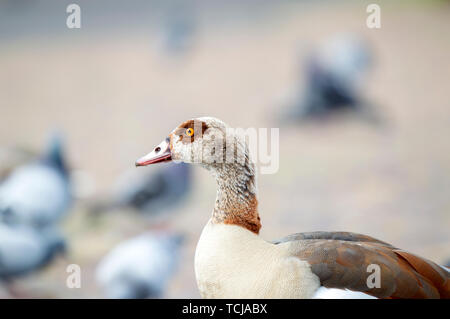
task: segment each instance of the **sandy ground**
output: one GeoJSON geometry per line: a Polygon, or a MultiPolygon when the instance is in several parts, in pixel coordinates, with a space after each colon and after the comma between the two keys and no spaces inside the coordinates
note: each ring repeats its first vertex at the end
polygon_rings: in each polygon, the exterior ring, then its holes
{"type": "MultiPolygon", "coordinates": [[[[368,234],[438,262],[442,262],[450,257],[450,64],[449,60],[450,42],[444,37],[450,33],[450,6],[383,6],[382,29],[370,30],[365,27],[365,6],[359,4],[326,7],[304,6],[299,3],[286,3],[257,19],[240,18],[234,23],[212,23],[215,14],[202,16],[194,46],[183,57],[167,57],[160,51],[156,32],[137,29],[132,32],[89,36],[87,30],[55,36],[34,36],[0,42],[0,146],[20,145],[34,150],[41,147],[50,128],[58,127],[65,131],[71,166],[86,172],[95,182],[95,196],[104,192],[123,171],[132,167],[136,158],[148,152],[178,124],[188,118],[206,115],[219,117],[234,127],[280,127],[280,169],[276,174],[259,176],[259,203],[263,226],[261,236],[272,239],[296,232],[318,230],[346,230],[368,234]],[[299,59],[305,56],[308,48],[326,37],[339,32],[358,32],[367,38],[373,47],[376,62],[366,88],[366,97],[374,102],[385,119],[384,126],[371,125],[354,116],[344,116],[322,123],[312,123],[301,126],[280,126],[275,117],[298,88],[299,59]]],[[[95,266],[104,254],[117,243],[150,227],[134,214],[128,212],[116,213],[96,219],[87,216],[85,201],[78,201],[63,224],[70,246],[69,254],[42,271],[17,280],[15,287],[25,297],[100,297],[101,293],[94,281],[95,266]],[[66,289],[66,267],[70,262],[82,266],[82,289],[66,289]]],[[[194,168],[195,180],[191,195],[182,206],[173,209],[170,226],[187,234],[187,242],[183,249],[180,267],[166,294],[170,298],[199,298],[195,283],[193,260],[196,242],[213,206],[215,195],[215,181],[202,169],[194,168]]]]}

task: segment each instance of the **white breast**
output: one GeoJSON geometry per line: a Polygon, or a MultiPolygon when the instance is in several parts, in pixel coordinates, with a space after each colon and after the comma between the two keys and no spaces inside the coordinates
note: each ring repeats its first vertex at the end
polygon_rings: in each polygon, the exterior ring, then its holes
{"type": "Polygon", "coordinates": [[[255,234],[239,226],[219,224],[215,224],[210,221],[204,228],[197,246],[195,260],[195,269],[198,286],[202,297],[207,298],[311,298],[320,285],[318,277],[312,273],[308,263],[288,254],[289,243],[274,245],[265,241],[255,234]]]}
{"type": "Polygon", "coordinates": [[[366,294],[362,292],[348,290],[346,289],[328,288],[321,286],[316,292],[313,297],[313,299],[377,299],[376,297],[366,294]]]}

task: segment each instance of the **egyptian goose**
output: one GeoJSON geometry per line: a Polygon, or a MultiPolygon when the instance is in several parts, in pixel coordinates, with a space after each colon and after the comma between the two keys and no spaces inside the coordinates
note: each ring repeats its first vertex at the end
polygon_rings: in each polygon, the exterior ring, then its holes
{"type": "Polygon", "coordinates": [[[182,242],[183,236],[178,234],[166,232],[147,232],[121,243],[102,259],[97,268],[96,273],[96,280],[103,289],[107,297],[116,299],[145,298],[158,298],[162,297],[169,281],[174,274],[178,263],[180,248],[182,242]]]}
{"type": "Polygon", "coordinates": [[[212,216],[202,231],[195,253],[195,273],[201,296],[205,298],[310,298],[327,297],[326,291],[331,291],[335,297],[339,290],[346,297],[366,295],[381,298],[450,298],[449,272],[435,263],[368,236],[345,232],[319,232],[294,234],[277,241],[269,242],[258,236],[261,225],[258,210],[255,167],[250,158],[249,148],[245,141],[227,130],[228,126],[220,120],[208,116],[186,121],[174,129],[165,140],[150,153],[136,161],[136,166],[143,166],[172,160],[199,164],[209,170],[215,177],[218,189],[212,216]],[[380,285],[368,285],[369,265],[378,265],[380,285]],[[231,160],[222,158],[227,153],[235,157],[231,160]]]}

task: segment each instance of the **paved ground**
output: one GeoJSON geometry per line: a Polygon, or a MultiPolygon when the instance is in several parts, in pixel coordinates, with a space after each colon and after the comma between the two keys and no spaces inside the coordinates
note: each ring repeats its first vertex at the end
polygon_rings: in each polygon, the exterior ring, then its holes
{"type": "MultiPolygon", "coordinates": [[[[94,35],[84,28],[76,34],[41,35],[25,36],[0,43],[0,145],[19,145],[34,149],[39,148],[50,127],[61,127],[67,134],[69,159],[73,167],[87,172],[95,182],[95,196],[104,192],[120,173],[132,166],[136,158],[150,150],[177,124],[193,116],[210,115],[218,117],[236,127],[279,127],[274,118],[296,89],[299,56],[304,56],[308,47],[334,33],[353,31],[367,37],[374,49],[376,62],[365,95],[377,104],[387,123],[382,126],[371,125],[355,117],[341,117],[326,123],[280,127],[280,169],[278,174],[259,176],[259,196],[263,238],[271,239],[295,232],[317,230],[346,230],[365,233],[441,263],[450,257],[450,90],[449,41],[444,37],[450,33],[450,6],[386,5],[383,9],[381,30],[365,29],[365,8],[359,5],[316,7],[289,3],[247,18],[235,8],[219,14],[213,10],[199,17],[198,32],[191,50],[181,57],[167,57],[160,49],[157,30],[136,27],[116,33],[103,30],[94,35]]],[[[94,220],[86,215],[86,202],[79,201],[63,225],[71,245],[69,254],[41,272],[18,280],[15,288],[25,297],[96,297],[101,295],[93,280],[93,271],[101,256],[117,243],[151,226],[128,212],[116,213],[94,220]],[[65,268],[68,263],[76,263],[82,266],[82,289],[72,290],[65,288],[65,268]]],[[[193,266],[195,244],[212,208],[215,196],[215,183],[208,173],[196,167],[192,195],[182,206],[175,209],[171,227],[187,232],[188,238],[179,270],[170,287],[166,297],[197,297],[193,266]]]]}

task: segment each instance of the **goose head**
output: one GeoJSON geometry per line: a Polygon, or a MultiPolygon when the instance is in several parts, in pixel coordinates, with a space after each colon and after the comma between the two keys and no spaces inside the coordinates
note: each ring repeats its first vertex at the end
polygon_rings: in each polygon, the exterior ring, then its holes
{"type": "Polygon", "coordinates": [[[149,153],[136,161],[136,166],[146,166],[152,164],[170,161],[199,164],[209,169],[219,169],[228,164],[235,165],[246,165],[249,160],[249,155],[247,146],[245,140],[230,131],[228,125],[216,118],[210,117],[201,117],[188,120],[179,125],[158,145],[149,153]]]}
{"type": "Polygon", "coordinates": [[[185,121],[178,126],[158,145],[148,154],[136,161],[136,166],[146,166],[152,164],[170,161],[198,164],[211,171],[216,180],[218,187],[217,196],[213,212],[212,221],[219,223],[236,224],[244,227],[257,234],[261,226],[257,210],[256,187],[256,175],[255,166],[250,158],[249,149],[244,135],[240,134],[238,130],[232,130],[225,123],[218,119],[210,117],[202,117],[185,121]]]}

